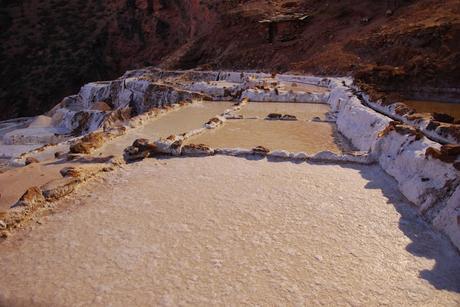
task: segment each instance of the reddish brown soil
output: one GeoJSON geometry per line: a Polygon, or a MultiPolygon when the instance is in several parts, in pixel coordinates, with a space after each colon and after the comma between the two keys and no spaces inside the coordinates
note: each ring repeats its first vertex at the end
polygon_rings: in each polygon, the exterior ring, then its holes
{"type": "Polygon", "coordinates": [[[115,78],[126,70],[151,65],[160,65],[166,68],[256,69],[270,71],[289,71],[341,75],[352,73],[360,80],[375,85],[381,90],[402,92],[410,96],[426,86],[442,90],[424,91],[425,98],[431,94],[441,96],[450,88],[460,88],[460,3],[456,0],[405,0],[373,1],[344,0],[340,1],[286,0],[207,1],[191,0],[122,0],[112,1],[90,0],[75,1],[55,0],[50,1],[28,0],[20,1],[0,0],[0,38],[2,42],[0,49],[0,119],[40,113],[57,103],[63,96],[75,93],[82,84],[94,80],[115,78]],[[269,25],[257,22],[278,14],[302,13],[309,16],[303,21],[278,23],[272,30],[270,40],[269,25]]]}

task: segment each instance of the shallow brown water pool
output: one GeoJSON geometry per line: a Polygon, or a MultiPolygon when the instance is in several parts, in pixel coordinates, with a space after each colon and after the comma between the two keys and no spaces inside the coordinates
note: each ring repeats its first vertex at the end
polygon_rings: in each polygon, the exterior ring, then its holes
{"type": "Polygon", "coordinates": [[[179,134],[193,130],[201,127],[211,118],[222,113],[232,106],[233,102],[202,102],[183,107],[177,110],[166,114],[156,119],[151,120],[143,126],[137,129],[129,130],[127,134],[116,139],[112,142],[107,143],[99,151],[102,155],[117,154],[121,154],[125,148],[131,145],[137,138],[145,138],[154,140],[174,134],[179,134]]]}
{"type": "Polygon", "coordinates": [[[402,101],[409,107],[414,108],[417,112],[422,113],[432,113],[434,112],[447,114],[456,118],[456,119],[460,119],[460,104],[456,103],[452,103],[436,101],[411,100],[410,100],[406,101],[402,101]]]}
{"type": "Polygon", "coordinates": [[[300,120],[310,120],[316,117],[325,118],[325,114],[330,110],[329,106],[325,104],[303,103],[290,103],[268,102],[252,102],[245,106],[240,112],[245,118],[250,117],[257,117],[262,119],[266,117],[268,114],[273,113],[287,114],[296,116],[300,120]]]}
{"type": "Polygon", "coordinates": [[[327,150],[338,153],[342,152],[338,144],[338,135],[333,124],[301,121],[271,121],[256,119],[252,120],[236,120],[227,122],[223,127],[213,130],[207,132],[189,140],[188,143],[201,144],[205,144],[214,148],[245,148],[250,149],[260,145],[272,150],[285,150],[293,152],[297,152],[301,151],[311,153],[327,150]]]}

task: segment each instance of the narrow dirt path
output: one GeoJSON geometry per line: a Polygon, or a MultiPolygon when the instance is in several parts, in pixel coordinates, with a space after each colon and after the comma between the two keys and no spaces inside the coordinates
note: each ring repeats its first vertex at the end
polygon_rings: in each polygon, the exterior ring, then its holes
{"type": "Polygon", "coordinates": [[[179,305],[353,305],[357,306],[392,305],[458,306],[460,302],[460,256],[443,236],[435,232],[419,219],[400,194],[394,181],[376,166],[295,164],[291,163],[217,156],[204,158],[149,159],[105,175],[83,187],[70,197],[57,204],[55,214],[43,218],[42,225],[34,225],[32,230],[19,232],[0,245],[0,305],[88,306],[179,305]]]}

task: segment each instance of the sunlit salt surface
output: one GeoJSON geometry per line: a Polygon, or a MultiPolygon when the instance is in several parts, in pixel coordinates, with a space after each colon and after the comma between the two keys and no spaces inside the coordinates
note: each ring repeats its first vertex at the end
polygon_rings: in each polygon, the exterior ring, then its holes
{"type": "Polygon", "coordinates": [[[293,152],[303,151],[309,153],[315,153],[321,151],[327,150],[338,153],[342,152],[339,145],[340,139],[333,124],[301,121],[272,121],[255,119],[253,120],[235,120],[226,122],[224,126],[217,129],[211,130],[188,140],[189,143],[200,144],[205,144],[214,148],[245,148],[249,149],[260,145],[272,150],[285,150],[293,152]]]}
{"type": "Polygon", "coordinates": [[[447,114],[456,118],[456,119],[460,119],[460,103],[452,103],[436,101],[411,100],[407,101],[403,101],[403,103],[410,107],[415,109],[419,113],[432,113],[434,112],[447,114]]]}
{"type": "Polygon", "coordinates": [[[329,105],[324,104],[306,103],[289,103],[267,102],[251,102],[243,108],[240,112],[245,118],[256,117],[263,119],[269,114],[272,113],[287,114],[296,116],[300,120],[311,120],[316,117],[324,119],[326,114],[330,109],[329,105]]]}
{"type": "Polygon", "coordinates": [[[129,130],[126,135],[119,137],[103,146],[98,152],[102,154],[121,154],[126,147],[131,145],[137,138],[146,138],[151,140],[155,140],[161,137],[166,137],[172,134],[179,134],[193,130],[201,127],[211,118],[222,113],[232,106],[233,102],[203,102],[192,104],[166,114],[156,119],[151,120],[141,127],[137,129],[129,130]]]}
{"type": "Polygon", "coordinates": [[[378,166],[338,165],[260,161],[217,156],[214,157],[158,160],[149,159],[120,168],[81,187],[73,194],[55,204],[52,214],[43,218],[16,234],[1,244],[0,306],[315,306],[460,306],[460,257],[447,239],[423,222],[398,190],[397,183],[378,166]]]}

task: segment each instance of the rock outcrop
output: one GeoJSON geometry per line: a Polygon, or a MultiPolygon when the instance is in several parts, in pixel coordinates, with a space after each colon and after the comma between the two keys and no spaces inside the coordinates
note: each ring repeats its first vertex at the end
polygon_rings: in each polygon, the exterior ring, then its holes
{"type": "Polygon", "coordinates": [[[182,147],[181,154],[185,156],[209,156],[214,154],[214,149],[213,149],[208,146],[204,144],[187,144],[182,147]]]}
{"type": "Polygon", "coordinates": [[[41,191],[42,190],[37,187],[31,187],[23,194],[19,200],[13,207],[31,207],[44,202],[45,198],[41,191]]]}
{"type": "Polygon", "coordinates": [[[104,143],[107,136],[104,132],[98,132],[96,133],[91,133],[85,136],[78,141],[74,144],[70,146],[70,151],[71,153],[82,154],[89,154],[94,150],[102,146],[104,143]]]}

